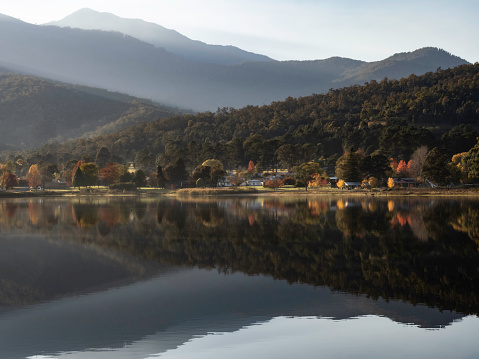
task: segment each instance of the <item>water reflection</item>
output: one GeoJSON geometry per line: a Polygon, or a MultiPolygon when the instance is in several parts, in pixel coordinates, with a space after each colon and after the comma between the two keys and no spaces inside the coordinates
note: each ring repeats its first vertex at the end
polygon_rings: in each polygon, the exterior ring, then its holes
{"type": "Polygon", "coordinates": [[[192,341],[195,348],[198,336],[211,340],[209,333],[243,333],[241,328],[262,327],[277,322],[274,318],[289,316],[339,319],[369,316],[384,316],[398,323],[411,323],[420,328],[444,328],[466,315],[479,315],[479,202],[471,199],[336,197],[285,198],[158,199],[81,197],[70,199],[10,199],[0,202],[0,347],[8,358],[46,354],[60,357],[60,352],[84,352],[89,348],[142,348],[150,339],[162,348],[148,349],[148,354],[161,353],[174,355],[169,351],[192,341]]]}
{"type": "MultiPolygon", "coordinates": [[[[240,271],[249,274],[264,274],[289,281],[328,286],[333,289],[388,299],[400,299],[473,314],[479,313],[478,292],[478,252],[479,202],[472,200],[413,199],[335,198],[313,197],[299,200],[291,198],[259,198],[175,200],[158,200],[85,198],[69,200],[5,200],[0,203],[4,213],[0,218],[2,234],[0,245],[12,247],[10,237],[14,234],[35,234],[58,246],[67,243],[108,251],[158,263],[215,268],[224,272],[240,271]]],[[[11,283],[18,279],[8,278],[13,269],[0,267],[0,275],[11,283]]],[[[16,302],[2,290],[3,304],[16,302]]],[[[45,300],[49,294],[45,293],[33,302],[45,300]]],[[[122,258],[117,265],[129,267],[122,258]]],[[[135,271],[148,272],[137,265],[135,271]]]]}

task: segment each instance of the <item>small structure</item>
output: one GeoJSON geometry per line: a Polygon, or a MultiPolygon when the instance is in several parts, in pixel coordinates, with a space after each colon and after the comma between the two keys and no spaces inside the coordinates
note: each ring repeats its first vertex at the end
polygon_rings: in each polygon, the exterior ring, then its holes
{"type": "Polygon", "coordinates": [[[250,179],[252,180],[248,180],[247,183],[248,186],[262,186],[263,184],[263,182],[259,179],[250,179]]]}
{"type": "Polygon", "coordinates": [[[415,180],[411,178],[397,178],[393,179],[396,186],[409,188],[412,187],[418,187],[419,185],[419,183],[415,180]]]}
{"type": "Polygon", "coordinates": [[[361,182],[344,182],[344,188],[350,190],[350,189],[361,188],[362,184],[361,182]]]}

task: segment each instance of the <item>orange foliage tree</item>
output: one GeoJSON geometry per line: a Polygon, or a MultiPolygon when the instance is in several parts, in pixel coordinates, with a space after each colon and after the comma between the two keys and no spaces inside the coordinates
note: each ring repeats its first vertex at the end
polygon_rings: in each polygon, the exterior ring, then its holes
{"type": "Polygon", "coordinates": [[[118,182],[120,176],[119,169],[116,163],[112,162],[107,162],[105,166],[105,167],[100,170],[100,176],[102,183],[107,184],[107,185],[112,184],[118,182]]]}

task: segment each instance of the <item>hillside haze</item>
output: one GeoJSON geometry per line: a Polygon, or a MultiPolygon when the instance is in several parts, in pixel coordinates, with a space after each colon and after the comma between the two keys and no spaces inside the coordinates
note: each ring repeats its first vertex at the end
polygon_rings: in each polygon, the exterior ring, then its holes
{"type": "Polygon", "coordinates": [[[260,55],[245,51],[233,46],[210,45],[203,42],[190,39],[174,30],[168,29],[160,25],[149,22],[139,19],[130,19],[122,18],[110,13],[100,12],[85,8],[77,11],[61,20],[51,22],[45,25],[53,25],[61,27],[67,27],[91,30],[116,31],[136,38],[162,48],[184,58],[195,61],[225,65],[237,64],[249,61],[271,61],[272,59],[264,55],[260,55]]]}
{"type": "Polygon", "coordinates": [[[418,75],[442,67],[443,69],[463,64],[467,62],[440,49],[426,48],[409,53],[397,54],[385,60],[371,63],[343,58],[334,58],[312,61],[256,61],[227,66],[190,60],[128,35],[117,32],[32,25],[3,15],[0,19],[0,44],[2,48],[0,55],[0,66],[20,72],[65,82],[97,87],[150,99],[175,106],[197,110],[215,110],[219,107],[242,107],[248,105],[262,105],[292,97],[308,96],[313,93],[323,93],[331,89],[378,79],[407,77],[412,73],[418,75]]]}
{"type": "Polygon", "coordinates": [[[97,89],[57,83],[30,76],[25,76],[0,72],[0,122],[2,129],[0,133],[0,149],[18,149],[35,147],[52,140],[60,142],[67,139],[103,134],[123,129],[142,122],[152,121],[176,114],[173,110],[159,106],[149,102],[128,96],[97,89]]]}

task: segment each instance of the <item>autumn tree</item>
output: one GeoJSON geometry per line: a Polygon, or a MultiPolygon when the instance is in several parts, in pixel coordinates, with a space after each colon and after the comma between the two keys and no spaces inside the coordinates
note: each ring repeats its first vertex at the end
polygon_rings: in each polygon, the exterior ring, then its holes
{"type": "Polygon", "coordinates": [[[5,182],[4,180],[6,190],[10,189],[18,185],[18,180],[15,174],[11,173],[8,173],[5,178],[5,182]]]}
{"type": "Polygon", "coordinates": [[[387,182],[388,188],[393,188],[395,187],[395,183],[393,178],[389,177],[387,182]]]}
{"type": "Polygon", "coordinates": [[[113,162],[107,162],[104,166],[100,171],[100,178],[102,183],[106,185],[109,185],[118,182],[120,176],[119,169],[117,164],[113,162]]]}
{"type": "Polygon", "coordinates": [[[407,163],[403,160],[400,160],[397,166],[396,171],[396,172],[399,177],[407,177],[409,176],[407,163]]]}
{"type": "Polygon", "coordinates": [[[327,178],[318,173],[316,173],[312,175],[312,178],[310,182],[309,183],[309,187],[313,188],[326,187],[327,183],[327,178]]]}
{"type": "Polygon", "coordinates": [[[249,161],[248,166],[247,172],[252,176],[253,175],[256,173],[256,166],[255,166],[253,161],[249,161]]]}
{"type": "Polygon", "coordinates": [[[41,185],[41,177],[40,173],[36,164],[35,164],[31,166],[30,167],[27,176],[27,180],[29,184],[30,187],[36,187],[41,185]]]}
{"type": "Polygon", "coordinates": [[[274,179],[272,180],[267,180],[263,185],[263,187],[267,188],[271,188],[274,190],[276,190],[278,188],[283,186],[284,184],[283,180],[281,179],[274,179]]]}
{"type": "Polygon", "coordinates": [[[321,168],[319,164],[315,162],[306,162],[308,163],[304,163],[297,167],[294,167],[293,170],[296,174],[296,178],[305,185],[306,189],[313,178],[312,176],[316,174],[320,174],[321,176],[326,177],[326,175],[325,171],[321,168]]]}

